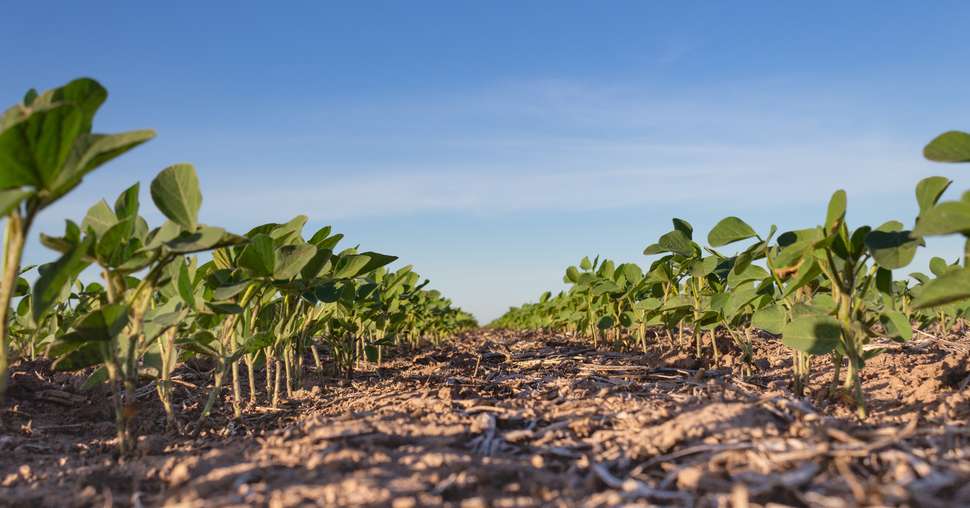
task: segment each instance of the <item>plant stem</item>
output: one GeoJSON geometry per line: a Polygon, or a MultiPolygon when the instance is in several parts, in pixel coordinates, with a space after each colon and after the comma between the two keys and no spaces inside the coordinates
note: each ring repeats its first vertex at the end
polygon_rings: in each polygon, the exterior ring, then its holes
{"type": "Polygon", "coordinates": [[[21,260],[26,237],[33,215],[29,213],[26,218],[22,218],[19,211],[15,211],[8,217],[4,242],[3,267],[3,277],[0,281],[0,403],[2,403],[7,388],[9,361],[9,315],[11,302],[16,286],[16,282],[20,269],[21,260]]]}

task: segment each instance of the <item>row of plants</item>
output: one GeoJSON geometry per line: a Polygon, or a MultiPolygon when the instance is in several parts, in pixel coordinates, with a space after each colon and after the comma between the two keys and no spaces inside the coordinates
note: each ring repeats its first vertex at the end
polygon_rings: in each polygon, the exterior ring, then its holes
{"type": "Polygon", "coordinates": [[[305,236],[306,215],[285,222],[262,224],[241,235],[199,222],[202,196],[196,171],[190,164],[177,164],[160,171],[149,186],[151,201],[166,220],[153,228],[141,214],[140,187],[137,183],[120,193],[113,205],[104,200],[95,203],[79,222],[67,220],[62,236],[40,234],[40,243],[58,253],[56,261],[38,266],[20,266],[23,250],[38,214],[79,185],[85,175],[155,136],[150,130],[101,135],[92,131],[94,116],[108,94],[94,79],[79,79],[41,94],[31,91],[0,118],[0,211],[6,219],[0,306],[0,400],[6,388],[10,358],[46,356],[57,370],[91,372],[84,386],[110,385],[121,453],[131,452],[138,391],[152,383],[172,429],[182,431],[182,422],[172,401],[174,369],[192,358],[204,358],[215,366],[200,420],[206,419],[227,390],[235,418],[261,402],[275,407],[301,387],[305,368],[330,368],[347,379],[361,362],[381,362],[386,351],[426,340],[436,341],[476,325],[474,318],[452,304],[408,266],[389,270],[396,257],[352,247],[337,250],[343,236],[325,227],[305,236]],[[96,271],[101,279],[96,282],[84,275],[96,271]]]}
{"type": "MultiPolygon", "coordinates": [[[[645,248],[643,254],[656,257],[645,270],[636,264],[586,258],[567,268],[563,280],[568,288],[555,295],[547,291],[535,302],[513,308],[489,326],[501,328],[545,330],[586,336],[595,344],[606,342],[622,347],[647,349],[650,337],[666,337],[670,343],[689,348],[699,358],[718,364],[721,355],[715,338],[726,335],[740,354],[742,375],[752,375],[756,332],[764,332],[778,338],[792,351],[792,390],[802,396],[809,377],[812,356],[829,356],[835,369],[829,392],[834,396],[849,396],[862,419],[867,413],[860,375],[867,361],[882,352],[875,338],[909,341],[915,328],[923,331],[935,327],[944,332],[970,313],[970,191],[953,200],[941,200],[952,181],[936,175],[920,181],[914,189],[919,211],[911,227],[895,219],[876,226],[851,227],[846,220],[847,198],[843,189],[832,194],[823,222],[818,226],[779,233],[776,225],[760,233],[738,217],[725,217],[708,233],[705,247],[695,239],[693,227],[685,220],[673,218],[673,229],[645,248]],[[953,234],[967,236],[964,253],[951,262],[935,256],[929,264],[930,274],[916,272],[900,278],[893,275],[910,264],[927,237],[953,234]]],[[[952,130],[937,137],[923,151],[930,160],[946,162],[970,162],[970,134],[952,130]]]]}

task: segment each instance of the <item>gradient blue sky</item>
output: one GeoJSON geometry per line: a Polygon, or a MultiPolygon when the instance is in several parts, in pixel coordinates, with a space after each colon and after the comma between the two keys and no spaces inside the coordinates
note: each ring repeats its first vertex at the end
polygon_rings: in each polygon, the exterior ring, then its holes
{"type": "MultiPolygon", "coordinates": [[[[40,221],[37,231],[60,232],[63,218],[79,218],[100,196],[113,197],[136,179],[146,183],[162,167],[182,161],[195,163],[204,187],[203,221],[242,232],[252,225],[308,213],[312,228],[331,223],[353,243],[400,256],[483,322],[560,284],[563,268],[587,254],[643,263],[642,248],[668,229],[672,215],[690,220],[702,236],[723,215],[738,215],[763,231],[773,222],[784,228],[812,226],[823,218],[825,202],[836,187],[848,190],[850,222],[911,221],[915,214],[914,185],[922,177],[938,173],[955,179],[954,195],[970,187],[966,168],[929,164],[920,157],[923,144],[942,130],[970,127],[970,50],[966,29],[970,6],[965,2],[483,2],[211,2],[5,2],[0,20],[0,47],[4,48],[0,100],[13,104],[28,87],[49,88],[82,74],[100,79],[112,93],[95,126],[104,132],[152,126],[159,138],[95,174],[40,221]]],[[[936,240],[912,265],[924,270],[929,254],[959,255],[956,240],[936,240]]],[[[28,263],[52,259],[35,241],[27,251],[28,263]]]]}

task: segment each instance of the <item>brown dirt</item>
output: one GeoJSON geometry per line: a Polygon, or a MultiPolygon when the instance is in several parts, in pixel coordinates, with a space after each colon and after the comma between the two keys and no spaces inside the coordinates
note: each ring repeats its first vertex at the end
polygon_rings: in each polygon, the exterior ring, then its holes
{"type": "MultiPolygon", "coordinates": [[[[887,352],[868,362],[864,378],[872,416],[860,424],[844,402],[826,397],[831,365],[815,360],[809,394],[799,400],[787,390],[789,355],[774,339],[758,338],[755,376],[743,379],[730,373],[736,355],[724,341],[724,368],[704,369],[687,355],[658,346],[645,354],[599,350],[566,337],[481,331],[462,336],[453,343],[420,351],[415,361],[392,360],[381,369],[363,370],[349,385],[315,373],[282,409],[251,408],[238,423],[219,413],[193,438],[165,433],[162,413],[149,386],[138,419],[140,456],[119,463],[113,456],[113,423],[104,391],[79,394],[80,376],[51,373],[44,361],[18,365],[0,423],[0,505],[87,506],[290,506],[294,505],[451,506],[755,506],[767,504],[801,506],[901,505],[928,507],[970,505],[970,391],[967,386],[969,339],[925,337],[905,345],[886,344],[887,352]]],[[[186,423],[197,416],[207,378],[204,364],[180,369],[178,399],[186,423]]]]}

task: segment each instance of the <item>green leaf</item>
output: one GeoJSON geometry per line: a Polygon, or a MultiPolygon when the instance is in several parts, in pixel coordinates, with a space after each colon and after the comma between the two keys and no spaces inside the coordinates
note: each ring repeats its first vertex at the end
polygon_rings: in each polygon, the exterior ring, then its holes
{"type": "Polygon", "coordinates": [[[833,194],[828,205],[825,225],[825,229],[830,232],[835,231],[844,220],[847,204],[847,199],[845,191],[840,189],[833,194]]]}
{"type": "Polygon", "coordinates": [[[195,308],[195,288],[192,282],[191,276],[189,272],[190,268],[186,262],[179,261],[178,272],[177,278],[175,282],[176,288],[181,299],[191,308],[195,308]]]}
{"type": "Polygon", "coordinates": [[[334,274],[334,278],[342,279],[347,278],[352,278],[358,275],[362,270],[370,261],[370,257],[362,255],[350,254],[341,256],[335,267],[334,274]]]}
{"type": "Polygon", "coordinates": [[[792,348],[813,355],[827,354],[834,350],[841,340],[841,327],[839,322],[830,316],[820,315],[804,315],[795,318],[784,327],[782,342],[792,348]]]}
{"type": "Polygon", "coordinates": [[[194,232],[198,224],[198,213],[201,206],[202,196],[199,187],[199,182],[194,167],[189,164],[178,164],[169,167],[160,172],[152,182],[150,189],[152,198],[158,208],[166,217],[179,225],[185,231],[194,232]]]}
{"type": "Polygon", "coordinates": [[[793,279],[785,286],[784,293],[787,296],[792,294],[797,290],[815,280],[822,272],[819,264],[814,257],[806,257],[804,261],[799,267],[793,279]]]}
{"type": "Polygon", "coordinates": [[[102,199],[88,209],[87,213],[81,224],[82,230],[86,231],[89,229],[93,230],[97,236],[101,236],[119,221],[106,201],[102,199]]]}
{"type": "Polygon", "coordinates": [[[83,341],[99,341],[104,342],[111,341],[120,335],[129,322],[128,305],[117,303],[103,306],[87,314],[74,326],[74,330],[83,341]]]}
{"type": "Polygon", "coordinates": [[[113,225],[101,234],[95,247],[95,252],[102,265],[115,266],[124,262],[134,252],[124,252],[123,247],[128,245],[128,240],[131,238],[134,227],[134,218],[128,218],[113,225]]]}
{"type": "Polygon", "coordinates": [[[0,133],[0,188],[6,189],[33,186],[50,191],[54,181],[63,169],[75,140],[82,132],[83,115],[81,110],[73,104],[58,104],[31,113],[26,119],[11,126],[0,133]]]}
{"type": "Polygon", "coordinates": [[[683,233],[686,238],[692,240],[693,227],[690,223],[685,220],[677,218],[673,218],[672,221],[674,229],[683,233]]]}
{"type": "Polygon", "coordinates": [[[923,152],[925,157],[930,160],[940,162],[970,162],[970,134],[959,131],[948,131],[936,137],[926,145],[923,152]]]}
{"type": "Polygon", "coordinates": [[[102,345],[96,342],[59,341],[54,343],[48,351],[47,356],[51,358],[55,358],[52,367],[55,371],[75,371],[103,363],[104,359],[102,351],[102,345]]]}
{"type": "Polygon", "coordinates": [[[367,251],[360,254],[369,257],[367,264],[359,271],[357,275],[363,275],[371,272],[379,268],[388,265],[399,258],[396,256],[387,255],[371,251],[367,251]]]}
{"type": "Polygon", "coordinates": [[[222,228],[201,225],[198,229],[193,232],[182,231],[178,236],[163,243],[172,253],[186,254],[205,251],[237,244],[245,240],[244,238],[228,233],[222,228]]]}
{"type": "Polygon", "coordinates": [[[970,203],[962,201],[948,201],[939,203],[923,212],[920,216],[916,226],[913,231],[914,236],[946,235],[959,232],[963,233],[970,232],[970,203]]]}
{"type": "Polygon", "coordinates": [[[933,176],[922,179],[917,185],[915,192],[919,208],[919,213],[921,214],[936,204],[943,193],[953,181],[941,176],[933,176]]]}
{"type": "Polygon", "coordinates": [[[91,130],[93,119],[97,111],[107,98],[108,93],[106,89],[94,79],[84,77],[75,79],[60,87],[45,91],[43,95],[35,99],[35,107],[37,102],[46,102],[55,103],[59,102],[75,104],[80,110],[82,114],[82,129],[85,133],[91,130]]]}
{"type": "Polygon", "coordinates": [[[137,216],[139,208],[139,197],[140,183],[136,183],[120,194],[115,203],[114,208],[115,215],[120,219],[127,218],[132,218],[137,216]]]}
{"type": "Polygon", "coordinates": [[[312,260],[317,250],[316,246],[309,244],[300,244],[298,245],[285,245],[279,248],[277,252],[277,261],[273,275],[274,279],[283,280],[289,280],[296,276],[308,262],[312,260]]]}
{"type": "Polygon", "coordinates": [[[658,244],[667,251],[686,257],[692,257],[695,253],[694,244],[685,234],[678,230],[674,230],[660,237],[658,244]]]}
{"type": "Polygon", "coordinates": [[[566,270],[564,278],[564,282],[570,283],[574,284],[578,282],[580,275],[579,270],[574,266],[569,266],[566,270]]]}
{"type": "Polygon", "coordinates": [[[598,329],[602,330],[606,330],[613,327],[615,324],[613,317],[609,316],[603,316],[598,320],[597,325],[598,329]]]}
{"type": "Polygon", "coordinates": [[[135,147],[153,138],[155,134],[152,130],[140,130],[116,134],[83,134],[78,137],[72,150],[71,156],[65,164],[65,169],[53,185],[50,202],[67,193],[79,184],[85,175],[135,147]]]}
{"type": "Polygon", "coordinates": [[[911,323],[902,313],[891,309],[886,309],[880,316],[880,321],[885,329],[888,336],[897,341],[907,341],[911,339],[913,332],[911,323]]]}
{"type": "Polygon", "coordinates": [[[913,260],[919,243],[919,239],[911,237],[910,231],[885,231],[875,230],[868,233],[865,238],[865,244],[877,264],[881,267],[891,270],[905,267],[913,260]]]}
{"type": "Polygon", "coordinates": [[[241,314],[244,310],[242,307],[234,303],[214,302],[206,302],[205,304],[214,314],[241,314]]]}
{"type": "Polygon", "coordinates": [[[737,287],[746,282],[751,281],[760,281],[770,276],[767,270],[758,265],[748,264],[744,269],[739,272],[735,269],[730,272],[728,276],[728,284],[732,287],[737,287]]]}
{"type": "Polygon", "coordinates": [[[31,189],[25,189],[13,188],[15,189],[0,190],[0,217],[4,217],[11,213],[16,208],[25,200],[36,194],[35,191],[31,189]]]}
{"type": "Polygon", "coordinates": [[[755,328],[760,329],[772,334],[779,335],[783,333],[786,320],[784,308],[777,304],[773,304],[766,307],[759,309],[753,314],[751,325],[755,328]]]}
{"type": "Polygon", "coordinates": [[[934,257],[930,259],[929,266],[930,270],[935,276],[939,277],[945,274],[950,271],[950,267],[944,259],[939,257],[934,257]]]}
{"type": "Polygon", "coordinates": [[[87,236],[58,259],[50,268],[39,276],[34,286],[32,302],[32,314],[35,321],[39,321],[44,314],[57,300],[64,288],[85,268],[91,263],[84,258],[93,243],[95,237],[87,236]]]}
{"type": "Polygon", "coordinates": [[[245,353],[250,354],[255,353],[273,344],[275,340],[275,336],[273,334],[266,332],[261,332],[248,337],[241,342],[242,349],[245,353]]]}
{"type": "Polygon", "coordinates": [[[718,222],[708,235],[708,243],[713,247],[718,247],[757,236],[756,232],[746,223],[738,217],[731,216],[725,218],[718,222]]]}
{"type": "Polygon", "coordinates": [[[943,305],[963,300],[970,298],[970,269],[962,268],[947,273],[922,285],[921,290],[913,299],[912,304],[913,309],[921,309],[943,305]]]}
{"type": "Polygon", "coordinates": [[[276,265],[276,255],[273,240],[267,235],[261,233],[252,237],[249,242],[244,248],[237,260],[238,265],[247,270],[257,277],[269,277],[273,275],[276,265]]]}
{"type": "Polygon", "coordinates": [[[234,284],[216,288],[213,292],[213,298],[220,301],[229,299],[234,297],[245,290],[250,285],[250,281],[245,281],[234,284]]]}

